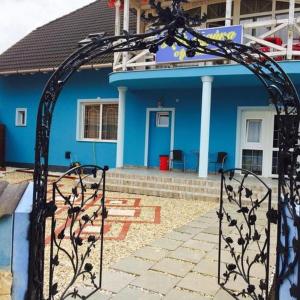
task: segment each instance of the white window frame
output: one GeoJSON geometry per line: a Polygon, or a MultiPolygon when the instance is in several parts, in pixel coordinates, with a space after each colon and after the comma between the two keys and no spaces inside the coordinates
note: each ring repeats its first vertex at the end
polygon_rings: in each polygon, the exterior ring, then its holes
{"type": "Polygon", "coordinates": [[[16,108],[15,121],[15,126],[20,127],[26,127],[27,125],[27,108],[16,108]],[[22,113],[20,112],[24,112],[24,123],[19,123],[19,113],[22,113]]]}
{"type": "Polygon", "coordinates": [[[118,99],[112,98],[108,98],[104,99],[100,98],[95,98],[97,99],[79,99],[77,103],[77,112],[76,133],[76,139],[77,141],[86,142],[98,142],[113,143],[117,143],[117,139],[115,140],[109,140],[101,139],[102,133],[102,110],[103,104],[118,104],[118,99]],[[94,104],[100,105],[100,119],[99,138],[95,139],[89,138],[84,138],[84,122],[83,124],[84,116],[84,110],[83,108],[87,105],[93,105],[94,104]]]}

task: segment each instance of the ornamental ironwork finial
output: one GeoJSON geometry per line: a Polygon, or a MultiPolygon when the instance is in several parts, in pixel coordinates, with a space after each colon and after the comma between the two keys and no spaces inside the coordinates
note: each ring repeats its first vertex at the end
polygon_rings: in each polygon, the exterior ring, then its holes
{"type": "Polygon", "coordinates": [[[174,24],[177,28],[184,27],[184,25],[191,26],[191,27],[198,26],[204,23],[207,19],[207,15],[205,13],[202,17],[199,13],[199,15],[192,16],[187,12],[185,12],[182,6],[183,3],[188,3],[188,0],[173,0],[172,5],[170,6],[163,7],[161,1],[149,0],[150,7],[156,11],[155,16],[151,13],[145,14],[145,13],[141,16],[146,22],[150,23],[154,27],[162,26],[170,24],[174,24]]]}

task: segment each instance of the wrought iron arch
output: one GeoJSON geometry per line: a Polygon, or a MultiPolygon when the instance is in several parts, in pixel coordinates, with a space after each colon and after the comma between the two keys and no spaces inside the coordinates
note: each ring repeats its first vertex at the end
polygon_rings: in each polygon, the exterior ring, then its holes
{"type": "MultiPolygon", "coordinates": [[[[219,41],[208,38],[195,31],[192,27],[202,22],[203,18],[190,18],[183,10],[180,4],[186,0],[173,0],[171,7],[163,9],[158,1],[150,0],[150,4],[157,10],[157,17],[150,16],[148,19],[153,23],[153,29],[143,34],[130,34],[126,32],[119,36],[101,36],[93,37],[89,43],[76,51],[62,63],[49,79],[45,87],[40,100],[37,117],[35,156],[33,209],[31,215],[30,242],[30,257],[29,278],[27,298],[32,300],[43,299],[44,251],[45,219],[55,213],[55,205],[51,202],[47,203],[46,199],[48,176],[48,161],[49,145],[52,117],[58,97],[64,86],[73,73],[82,66],[95,58],[105,54],[119,52],[126,52],[147,49],[152,53],[156,53],[161,45],[165,42],[169,47],[175,43],[186,48],[186,56],[191,57],[198,53],[213,54],[236,62],[248,68],[263,84],[267,90],[271,101],[274,105],[279,116],[280,132],[279,161],[279,186],[278,213],[275,217],[278,222],[279,231],[277,252],[277,296],[279,287],[285,278],[295,271],[296,263],[299,259],[299,251],[295,256],[292,264],[288,259],[290,233],[286,230],[288,218],[292,218],[300,237],[300,219],[295,208],[299,203],[299,189],[300,173],[297,159],[300,154],[298,143],[299,136],[298,132],[300,113],[300,104],[297,92],[291,80],[280,66],[272,59],[254,47],[238,44],[229,40],[219,41]],[[281,212],[288,203],[290,217],[283,215],[283,224],[281,224],[281,212]],[[281,232],[285,233],[285,242],[281,243],[281,232]],[[283,265],[279,268],[279,264],[283,265]]],[[[299,249],[299,241],[294,237],[294,250],[299,249]]],[[[291,292],[299,290],[300,286],[294,286],[291,292]]]]}

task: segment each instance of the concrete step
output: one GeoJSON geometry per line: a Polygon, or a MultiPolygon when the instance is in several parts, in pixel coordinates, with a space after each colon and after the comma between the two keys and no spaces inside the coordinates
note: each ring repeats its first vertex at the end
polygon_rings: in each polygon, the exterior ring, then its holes
{"type": "MultiPolygon", "coordinates": [[[[161,184],[171,186],[175,185],[182,186],[188,185],[188,186],[200,188],[213,188],[220,189],[220,181],[218,180],[203,179],[199,178],[191,179],[183,178],[175,177],[162,176],[156,175],[157,176],[149,175],[132,174],[112,172],[107,172],[107,181],[118,182],[121,184],[126,181],[127,184],[131,184],[133,181],[140,185],[144,185],[146,183],[161,184]],[[114,181],[118,179],[120,181],[114,181]]],[[[256,191],[264,191],[264,188],[260,185],[251,184],[247,183],[248,187],[256,191]]],[[[238,188],[238,183],[231,182],[230,184],[235,188],[238,188]]],[[[273,192],[277,192],[277,188],[273,186],[273,192]]]]}
{"type": "MultiPolygon", "coordinates": [[[[203,186],[184,184],[180,184],[160,182],[146,181],[137,179],[133,179],[109,178],[106,183],[109,185],[129,186],[133,186],[137,188],[143,188],[159,190],[167,190],[177,192],[175,191],[181,192],[185,192],[210,194],[215,196],[219,196],[220,192],[220,185],[210,184],[212,185],[203,186]]],[[[261,197],[263,194],[259,190],[253,189],[253,193],[255,197],[261,197]]]]}
{"type": "Polygon", "coordinates": [[[184,191],[174,191],[166,189],[159,189],[143,187],[124,185],[113,184],[107,183],[106,186],[107,191],[119,192],[126,193],[152,196],[168,198],[182,199],[193,200],[200,200],[219,201],[219,195],[210,194],[184,191]]]}

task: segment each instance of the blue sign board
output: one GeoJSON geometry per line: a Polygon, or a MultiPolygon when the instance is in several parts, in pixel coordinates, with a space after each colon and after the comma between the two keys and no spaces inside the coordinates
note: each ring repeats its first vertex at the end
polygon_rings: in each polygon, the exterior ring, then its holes
{"type": "MultiPolygon", "coordinates": [[[[209,54],[198,53],[193,57],[187,57],[185,48],[176,44],[170,47],[165,44],[160,46],[159,50],[156,54],[156,63],[179,62],[184,62],[196,60],[209,60],[214,59],[217,57],[209,54]]],[[[213,28],[203,29],[198,29],[199,33],[209,38],[217,40],[230,40],[237,43],[242,43],[243,30],[242,25],[235,25],[233,26],[217,27],[213,28]]],[[[190,33],[185,33],[187,39],[196,39],[189,34],[190,33]]],[[[205,46],[207,45],[204,41],[200,41],[201,45],[205,46]]],[[[207,47],[213,49],[213,46],[209,46],[207,47]]]]}

